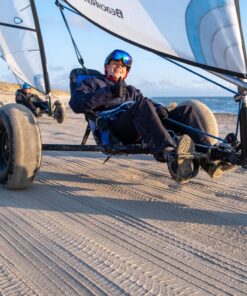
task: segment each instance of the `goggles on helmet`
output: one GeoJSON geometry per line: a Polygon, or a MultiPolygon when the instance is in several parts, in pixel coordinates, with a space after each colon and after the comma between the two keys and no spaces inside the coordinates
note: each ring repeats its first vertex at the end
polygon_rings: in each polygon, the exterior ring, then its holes
{"type": "Polygon", "coordinates": [[[105,65],[110,63],[111,60],[115,60],[117,61],[122,60],[124,65],[129,69],[130,69],[132,62],[132,58],[128,53],[121,50],[114,50],[113,52],[108,55],[105,61],[105,65]]]}

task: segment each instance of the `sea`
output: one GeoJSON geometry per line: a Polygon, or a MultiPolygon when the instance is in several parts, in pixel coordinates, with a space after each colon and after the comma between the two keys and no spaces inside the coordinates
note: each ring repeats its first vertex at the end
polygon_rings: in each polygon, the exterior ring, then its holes
{"type": "Polygon", "coordinates": [[[238,112],[239,105],[238,103],[234,101],[233,97],[229,97],[223,96],[221,97],[152,97],[152,100],[158,103],[162,104],[167,105],[172,102],[180,103],[184,101],[191,100],[196,100],[200,101],[210,108],[210,110],[214,113],[230,113],[237,114],[238,112]]]}

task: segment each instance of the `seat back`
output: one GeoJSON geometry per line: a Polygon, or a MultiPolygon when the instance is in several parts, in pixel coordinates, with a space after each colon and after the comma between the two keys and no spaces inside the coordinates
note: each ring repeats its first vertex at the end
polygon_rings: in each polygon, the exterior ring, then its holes
{"type": "MultiPolygon", "coordinates": [[[[94,139],[98,145],[117,145],[122,144],[110,128],[109,126],[109,122],[117,117],[120,113],[125,111],[131,105],[136,102],[130,101],[131,102],[126,102],[110,110],[104,111],[100,113],[96,121],[86,118],[89,126],[93,134],[94,139]]],[[[102,76],[103,74],[96,70],[83,68],[74,68],[70,73],[70,88],[71,94],[75,88],[79,86],[81,82],[89,78],[102,76]]],[[[85,144],[88,136],[85,133],[84,138],[82,143],[85,144]]]]}
{"type": "Polygon", "coordinates": [[[81,68],[74,68],[70,73],[70,88],[71,94],[75,88],[79,86],[82,81],[89,78],[102,76],[103,74],[98,71],[93,69],[81,68]]]}

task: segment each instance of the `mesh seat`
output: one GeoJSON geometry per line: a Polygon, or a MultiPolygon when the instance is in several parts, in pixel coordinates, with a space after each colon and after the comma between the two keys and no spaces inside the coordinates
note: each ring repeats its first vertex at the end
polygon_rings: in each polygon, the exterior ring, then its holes
{"type": "Polygon", "coordinates": [[[110,122],[118,117],[121,113],[126,111],[129,107],[136,103],[137,102],[131,101],[127,101],[129,102],[125,102],[118,106],[109,110],[100,112],[95,122],[91,120],[89,120],[90,127],[92,131],[95,138],[97,144],[106,145],[122,145],[121,141],[119,140],[110,127],[110,122]]]}
{"type": "Polygon", "coordinates": [[[70,92],[72,93],[75,88],[79,86],[81,82],[89,78],[96,77],[100,77],[104,75],[98,71],[93,69],[81,68],[74,68],[70,73],[70,92]]]}
{"type": "MultiPolygon", "coordinates": [[[[88,131],[92,131],[94,139],[98,145],[121,145],[121,142],[109,127],[109,122],[114,119],[122,112],[124,112],[129,105],[135,103],[132,101],[130,102],[126,102],[110,110],[99,112],[98,117],[94,120],[90,119],[85,116],[87,121],[88,121],[88,125],[87,129],[83,138],[82,144],[86,143],[89,133],[88,131]]],[[[71,93],[79,86],[81,82],[89,78],[96,77],[101,77],[104,75],[98,71],[93,69],[79,68],[74,68],[70,73],[70,89],[71,93]]]]}

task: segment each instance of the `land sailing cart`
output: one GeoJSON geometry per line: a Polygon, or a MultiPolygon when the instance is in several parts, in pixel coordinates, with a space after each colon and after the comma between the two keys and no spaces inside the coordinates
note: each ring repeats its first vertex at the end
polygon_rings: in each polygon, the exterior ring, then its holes
{"type": "MultiPolygon", "coordinates": [[[[199,172],[199,159],[220,160],[247,169],[247,81],[247,69],[246,54],[240,20],[239,0],[194,1],[181,1],[179,11],[175,9],[176,2],[169,0],[164,0],[151,3],[142,0],[130,1],[111,0],[91,1],[83,1],[69,0],[67,1],[56,1],[71,37],[81,68],[71,71],[71,83],[75,85],[87,77],[101,75],[96,71],[85,68],[84,64],[73,38],[64,13],[65,9],[84,17],[105,31],[133,44],[152,52],[169,61],[183,67],[187,64],[204,69],[225,80],[237,87],[237,91],[229,90],[234,93],[234,99],[239,105],[238,117],[235,132],[226,133],[225,138],[218,138],[217,123],[213,114],[208,107],[197,101],[185,102],[194,106],[197,110],[211,144],[207,148],[207,153],[194,153],[188,156],[194,159],[195,167],[192,178],[199,172]],[[176,38],[176,32],[180,32],[180,38],[176,38]],[[174,19],[178,23],[174,27],[174,19]],[[142,30],[148,26],[149,30],[142,30]]],[[[89,151],[102,152],[110,156],[118,154],[149,154],[148,147],[142,144],[126,146],[96,138],[96,145],[86,145],[86,140],[92,127],[89,125],[80,145],[63,145],[42,143],[38,122],[29,109],[19,104],[7,104],[0,107],[0,184],[9,189],[23,189],[31,186],[40,168],[42,151],[46,150],[67,151],[89,151]]],[[[51,107],[49,78],[46,66],[45,53],[36,9],[34,0],[26,1],[9,0],[5,1],[0,12],[0,53],[15,75],[22,81],[26,82],[47,95],[51,107]]],[[[171,175],[177,181],[182,183],[189,180],[181,180],[175,176],[171,175]]],[[[102,128],[101,132],[109,133],[108,129],[102,128]]]]}

